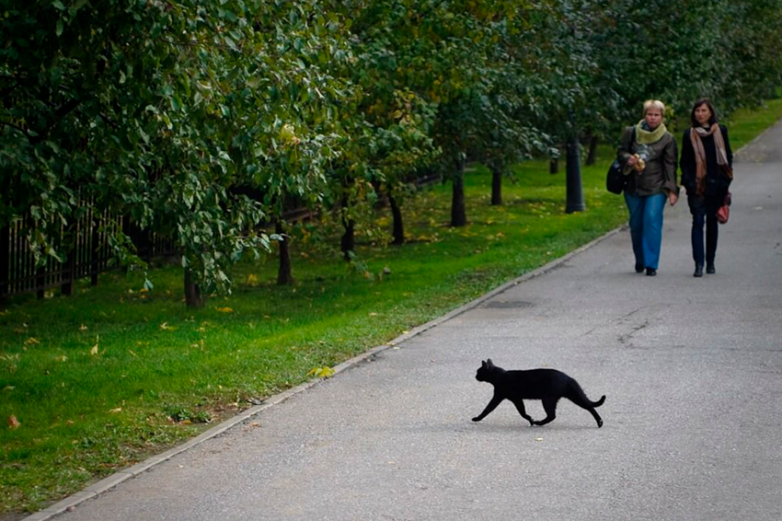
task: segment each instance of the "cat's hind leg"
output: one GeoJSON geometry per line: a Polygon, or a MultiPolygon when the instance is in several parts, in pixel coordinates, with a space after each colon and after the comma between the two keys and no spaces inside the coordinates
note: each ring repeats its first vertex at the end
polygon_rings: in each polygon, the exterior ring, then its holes
{"type": "Polygon", "coordinates": [[[579,386],[577,388],[566,395],[567,398],[580,407],[591,413],[599,428],[604,424],[602,419],[595,409],[596,406],[600,406],[605,400],[605,396],[601,397],[601,399],[596,402],[591,402],[586,396],[579,386]]]}
{"type": "Polygon", "coordinates": [[[558,399],[554,398],[547,398],[542,400],[542,404],[545,411],[547,415],[544,419],[539,421],[533,422],[533,425],[541,426],[549,423],[556,418],[556,408],[558,399]]]}
{"type": "Polygon", "coordinates": [[[594,408],[595,407],[592,407],[587,409],[592,415],[594,418],[599,428],[603,426],[603,420],[594,408]]]}
{"type": "Polygon", "coordinates": [[[526,412],[523,400],[519,399],[513,402],[516,408],[520,415],[530,423],[530,426],[534,425],[534,421],[526,412]]]}

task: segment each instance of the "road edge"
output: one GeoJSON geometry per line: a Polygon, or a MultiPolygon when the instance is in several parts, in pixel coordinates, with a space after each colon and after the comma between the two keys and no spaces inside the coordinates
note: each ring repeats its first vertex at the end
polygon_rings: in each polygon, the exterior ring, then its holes
{"type": "MultiPolygon", "coordinates": [[[[251,407],[211,428],[193,439],[126,469],[121,470],[46,508],[21,519],[21,521],[48,521],[59,515],[72,511],[81,503],[97,497],[121,484],[186,451],[220,435],[266,410],[287,400],[315,386],[323,380],[313,379],[270,397],[261,404],[251,407]]],[[[334,376],[356,366],[382,352],[400,344],[476,307],[511,288],[556,269],[572,258],[626,229],[628,225],[623,225],[536,269],[507,282],[471,301],[445,314],[410,330],[384,344],[376,346],[333,367],[334,376]]]]}

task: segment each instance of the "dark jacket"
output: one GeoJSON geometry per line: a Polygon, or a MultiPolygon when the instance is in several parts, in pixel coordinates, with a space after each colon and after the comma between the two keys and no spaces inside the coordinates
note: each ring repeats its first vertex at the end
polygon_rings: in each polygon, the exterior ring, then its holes
{"type": "MultiPolygon", "coordinates": [[[[631,167],[627,167],[625,171],[630,178],[626,192],[633,195],[647,196],[662,193],[666,194],[673,193],[678,195],[679,191],[677,184],[677,143],[671,132],[666,132],[664,136],[656,142],[646,145],[650,153],[650,157],[646,162],[646,166],[643,172],[639,173],[631,167]]],[[[623,132],[621,143],[616,157],[624,165],[630,156],[638,152],[639,148],[637,141],[633,139],[633,127],[626,127],[623,132]]]]}
{"type": "MultiPolygon", "coordinates": [[[[706,178],[705,197],[714,197],[721,200],[727,192],[732,179],[727,176],[717,163],[717,157],[714,136],[701,137],[706,158],[706,178]]],[[[682,152],[680,162],[682,173],[682,185],[686,188],[688,196],[696,196],[696,163],[695,152],[690,137],[691,128],[684,130],[682,141],[682,152]]],[[[732,169],[733,155],[730,145],[728,131],[725,126],[719,125],[725,143],[727,159],[732,169]]]]}

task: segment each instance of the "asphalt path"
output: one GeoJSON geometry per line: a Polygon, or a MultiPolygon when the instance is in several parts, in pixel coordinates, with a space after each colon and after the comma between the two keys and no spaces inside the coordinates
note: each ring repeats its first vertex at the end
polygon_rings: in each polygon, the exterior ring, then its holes
{"type": "MultiPolygon", "coordinates": [[[[629,235],[626,228],[485,298],[350,366],[334,377],[256,411],[255,415],[86,501],[56,518],[64,521],[159,520],[467,520],[527,519],[542,520],[782,520],[782,157],[782,125],[778,124],[741,152],[736,163],[731,222],[721,227],[715,274],[694,279],[689,239],[690,217],[685,200],[666,210],[662,258],[657,278],[634,274],[629,235]],[[552,367],[574,376],[593,400],[604,394],[608,397],[599,411],[606,424],[598,430],[590,414],[563,399],[555,421],[544,427],[529,427],[507,401],[480,423],[471,422],[491,398],[491,386],[474,380],[475,370],[486,357],[508,369],[552,367]]],[[[545,416],[539,402],[528,402],[527,410],[536,420],[545,416]]]]}

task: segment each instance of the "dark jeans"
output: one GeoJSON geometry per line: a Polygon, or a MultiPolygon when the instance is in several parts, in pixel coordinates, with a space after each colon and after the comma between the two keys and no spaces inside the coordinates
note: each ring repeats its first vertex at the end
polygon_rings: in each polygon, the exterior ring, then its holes
{"type": "Polygon", "coordinates": [[[691,235],[693,259],[696,265],[703,266],[705,261],[708,265],[714,263],[717,248],[718,236],[718,228],[719,224],[716,218],[716,213],[718,209],[722,204],[724,197],[704,197],[688,196],[688,204],[693,218],[691,235]],[[704,223],[706,230],[706,244],[704,253],[704,223]]]}

